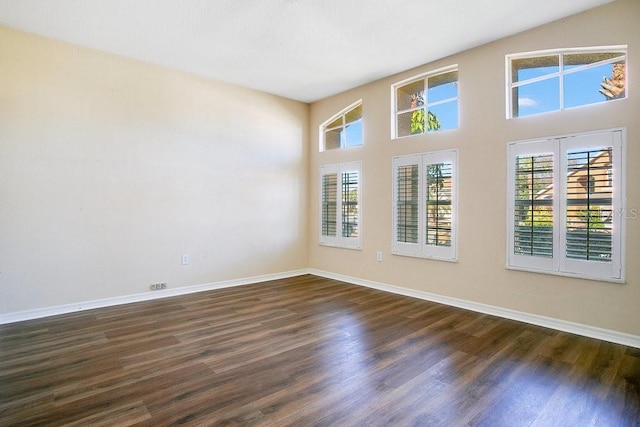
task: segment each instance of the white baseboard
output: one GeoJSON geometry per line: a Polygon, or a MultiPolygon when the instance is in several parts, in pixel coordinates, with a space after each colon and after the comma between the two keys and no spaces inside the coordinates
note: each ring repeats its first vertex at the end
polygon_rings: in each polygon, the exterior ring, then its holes
{"type": "Polygon", "coordinates": [[[309,268],[308,273],[315,275],[397,294],[416,298],[487,314],[566,332],[632,347],[640,348],[640,336],[633,335],[572,322],[498,307],[421,291],[409,289],[377,282],[309,268]]]}
{"type": "Polygon", "coordinates": [[[633,335],[538,315],[503,308],[406,288],[315,269],[301,269],[291,271],[197,285],[90,301],[4,314],[0,314],[0,325],[51,316],[136,302],[146,301],[205,291],[245,285],[309,274],[397,294],[407,296],[513,320],[624,345],[640,349],[640,336],[633,335]]]}
{"type": "Polygon", "coordinates": [[[63,314],[131,303],[153,300],[205,291],[245,285],[297,276],[309,273],[306,269],[256,276],[238,279],[167,289],[163,290],[82,302],[62,305],[4,314],[0,314],[0,325],[5,324],[63,314]]]}

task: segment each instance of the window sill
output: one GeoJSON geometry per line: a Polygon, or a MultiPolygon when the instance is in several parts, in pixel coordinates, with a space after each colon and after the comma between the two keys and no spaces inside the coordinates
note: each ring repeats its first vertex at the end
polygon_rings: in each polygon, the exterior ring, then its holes
{"type": "Polygon", "coordinates": [[[362,251],[362,247],[360,246],[349,246],[341,245],[326,243],[319,243],[319,246],[335,248],[362,251]]]}
{"type": "Polygon", "coordinates": [[[391,251],[392,255],[407,257],[414,258],[431,260],[436,261],[441,261],[453,263],[458,263],[458,261],[457,257],[453,258],[448,258],[432,256],[417,255],[407,254],[399,252],[397,252],[391,251]]]}
{"type": "Polygon", "coordinates": [[[434,131],[430,131],[422,133],[406,135],[402,136],[392,136],[391,139],[392,142],[396,142],[401,140],[410,139],[408,138],[430,135],[445,133],[453,132],[459,130],[459,126],[458,128],[446,129],[434,131]]]}
{"type": "Polygon", "coordinates": [[[620,284],[626,284],[626,280],[624,278],[618,279],[610,277],[592,276],[580,274],[559,271],[545,270],[517,266],[507,265],[505,268],[512,271],[521,271],[525,272],[558,276],[573,278],[577,279],[594,281],[605,282],[620,284]]]}

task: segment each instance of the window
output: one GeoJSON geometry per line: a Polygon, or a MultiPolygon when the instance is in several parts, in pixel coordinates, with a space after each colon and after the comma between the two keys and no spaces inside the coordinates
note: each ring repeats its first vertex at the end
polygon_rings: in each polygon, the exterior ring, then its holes
{"type": "Polygon", "coordinates": [[[458,71],[457,65],[422,75],[392,85],[393,112],[392,123],[392,138],[397,138],[441,130],[456,129],[458,125],[458,71]]]}
{"type": "Polygon", "coordinates": [[[508,84],[507,95],[507,118],[520,117],[602,102],[626,97],[626,46],[547,51],[507,56],[507,80],[508,84]]]}
{"type": "Polygon", "coordinates": [[[623,154],[623,130],[576,135],[537,141],[509,143],[508,228],[508,267],[603,280],[623,281],[623,271],[624,221],[622,221],[624,187],[623,154]]]}
{"type": "Polygon", "coordinates": [[[393,159],[394,198],[393,217],[393,254],[448,260],[457,260],[457,232],[456,228],[457,206],[457,149],[397,157],[393,159]]]}
{"type": "Polygon", "coordinates": [[[360,100],[349,106],[320,125],[320,151],[353,147],[363,145],[362,114],[362,100],[360,100]]]}
{"type": "Polygon", "coordinates": [[[321,208],[320,221],[320,244],[325,245],[356,249],[361,249],[360,191],[361,163],[357,162],[322,166],[320,170],[321,183],[320,190],[320,204],[321,208]]]}

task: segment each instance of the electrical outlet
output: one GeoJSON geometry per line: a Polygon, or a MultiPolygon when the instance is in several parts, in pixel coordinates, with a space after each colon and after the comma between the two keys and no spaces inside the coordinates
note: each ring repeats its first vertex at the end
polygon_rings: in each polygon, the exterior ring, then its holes
{"type": "Polygon", "coordinates": [[[190,255],[186,253],[183,253],[182,256],[182,265],[188,265],[190,262],[190,255]]]}
{"type": "Polygon", "coordinates": [[[151,290],[159,290],[166,289],[167,284],[165,283],[157,283],[155,284],[151,284],[150,287],[151,290]]]}
{"type": "Polygon", "coordinates": [[[383,255],[382,251],[377,251],[376,255],[376,259],[379,263],[380,262],[383,260],[383,255]]]}

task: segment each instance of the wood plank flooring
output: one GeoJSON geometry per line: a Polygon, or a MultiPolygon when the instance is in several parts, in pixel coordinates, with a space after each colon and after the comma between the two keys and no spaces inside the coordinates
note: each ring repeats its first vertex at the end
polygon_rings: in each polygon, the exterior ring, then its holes
{"type": "Polygon", "coordinates": [[[430,425],[543,426],[640,426],[640,350],[308,275],[294,278],[89,311],[0,326],[0,426],[68,425],[73,426],[256,425],[273,426],[294,425],[377,426],[430,425]]]}

